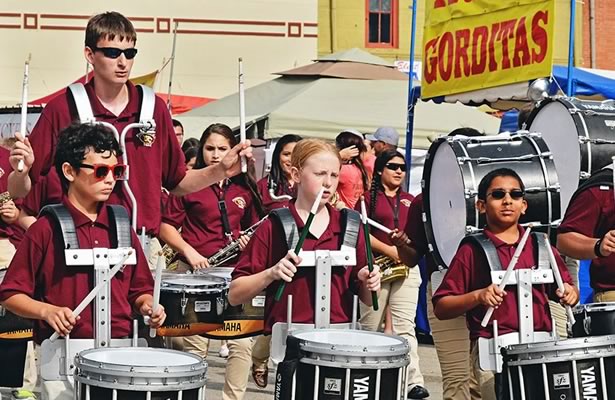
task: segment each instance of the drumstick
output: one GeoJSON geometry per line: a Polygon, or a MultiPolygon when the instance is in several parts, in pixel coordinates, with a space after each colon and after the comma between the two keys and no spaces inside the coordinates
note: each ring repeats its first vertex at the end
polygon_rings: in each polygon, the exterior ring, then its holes
{"type": "Polygon", "coordinates": [[[389,234],[393,231],[392,230],[369,218],[367,218],[367,222],[373,227],[380,230],[388,235],[389,234]]]}
{"type": "MultiPolygon", "coordinates": [[[[549,242],[547,241],[548,252],[549,258],[555,281],[558,287],[562,294],[564,293],[564,285],[558,265],[555,258],[553,250],[549,242]]],[[[574,323],[575,319],[574,314],[570,305],[566,305],[565,307],[568,319],[569,324],[574,323]]]]}
{"type": "MultiPolygon", "coordinates": [[[[102,289],[117,273],[124,265],[124,263],[132,253],[134,250],[129,250],[122,258],[110,271],[108,277],[101,282],[92,289],[88,294],[73,311],[72,314],[74,318],[77,318],[81,313],[86,308],[102,289]]],[[[59,336],[58,332],[54,332],[54,333],[50,338],[51,342],[55,341],[59,336]]]]}
{"type": "MultiPolygon", "coordinates": [[[[309,229],[316,213],[325,189],[324,187],[321,187],[320,191],[319,191],[313,204],[307,219],[296,246],[295,245],[294,254],[298,255],[309,232],[309,229]]],[[[275,295],[275,301],[279,301],[285,289],[286,283],[285,281],[282,281],[275,295]]]]}
{"type": "MultiPolygon", "coordinates": [[[[370,275],[373,271],[373,257],[370,238],[369,231],[369,225],[367,219],[367,213],[366,209],[364,196],[361,196],[361,216],[363,227],[365,242],[367,257],[368,268],[370,275]]],[[[372,298],[372,304],[374,311],[378,311],[379,307],[378,302],[378,294],[375,290],[371,292],[372,298]]]]}
{"type": "MultiPolygon", "coordinates": [[[[27,128],[27,113],[28,91],[29,69],[29,64],[31,57],[30,53],[25,63],[24,69],[24,73],[22,91],[21,117],[20,126],[20,133],[25,140],[27,128]]],[[[23,172],[24,166],[24,162],[22,158],[18,163],[18,167],[17,168],[18,172],[23,172]]]]}
{"type": "MultiPolygon", "coordinates": [[[[238,58],[239,68],[239,110],[240,132],[240,142],[245,144],[246,138],[245,113],[245,97],[243,69],[242,57],[238,58]]],[[[241,159],[241,173],[247,173],[247,161],[244,156],[241,159]]]]}
{"type": "MultiPolygon", "coordinates": [[[[155,279],[153,297],[152,316],[156,312],[159,306],[160,291],[162,270],[165,264],[165,259],[163,254],[160,250],[158,253],[158,258],[155,279]]],[[[149,332],[150,338],[156,337],[157,330],[154,328],[150,328],[149,332]]]]}
{"type": "MultiPolygon", "coordinates": [[[[504,276],[498,286],[499,290],[504,290],[507,284],[507,282],[514,269],[531,231],[532,225],[530,224],[527,228],[519,244],[508,265],[504,276]]],[[[492,305],[487,311],[481,323],[481,327],[486,327],[494,311],[494,307],[492,305]]]]}

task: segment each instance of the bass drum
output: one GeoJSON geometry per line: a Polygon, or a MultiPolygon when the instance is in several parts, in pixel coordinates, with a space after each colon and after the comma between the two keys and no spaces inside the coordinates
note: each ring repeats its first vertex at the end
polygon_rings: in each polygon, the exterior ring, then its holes
{"type": "Polygon", "coordinates": [[[561,192],[560,201],[562,213],[564,213],[571,198],[581,181],[588,178],[592,174],[612,163],[612,158],[615,154],[615,102],[611,100],[602,102],[581,100],[572,98],[561,98],[550,100],[545,100],[532,112],[528,119],[529,130],[533,132],[539,132],[553,155],[556,170],[560,180],[561,192]]]}
{"type": "Polygon", "coordinates": [[[479,181],[490,171],[501,168],[509,168],[518,173],[525,185],[528,210],[521,218],[520,223],[532,222],[540,224],[534,229],[551,234],[550,229],[560,218],[559,184],[554,164],[547,146],[538,134],[510,134],[506,133],[495,136],[470,138],[461,136],[439,138],[431,146],[428,152],[423,175],[424,216],[425,228],[431,251],[439,267],[444,268],[448,267],[462,239],[467,235],[481,231],[485,224],[484,216],[479,214],[476,205],[479,181]]]}

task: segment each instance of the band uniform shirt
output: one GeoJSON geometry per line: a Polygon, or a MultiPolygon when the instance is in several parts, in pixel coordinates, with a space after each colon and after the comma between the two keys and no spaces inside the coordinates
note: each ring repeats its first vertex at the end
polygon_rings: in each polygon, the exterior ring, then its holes
{"type": "MultiPolygon", "coordinates": [[[[603,190],[597,185],[584,190],[577,195],[568,206],[563,220],[558,229],[558,234],[576,232],[591,238],[602,238],[609,231],[615,228],[615,202],[613,189],[603,190]]],[[[603,258],[592,258],[590,268],[590,283],[592,288],[598,292],[615,290],[615,253],[603,258]]]]}
{"type": "Polygon", "coordinates": [[[54,167],[52,168],[47,175],[40,176],[38,182],[32,185],[30,192],[23,198],[22,208],[29,216],[37,216],[43,207],[48,204],[56,204],[61,203],[64,196],[61,181],[54,167]]]}
{"type": "MultiPolygon", "coordinates": [[[[286,322],[287,296],[292,294],[294,303],[293,316],[293,323],[313,323],[315,310],[315,267],[298,267],[291,283],[287,283],[282,298],[277,303],[273,300],[281,281],[274,282],[266,288],[265,319],[264,333],[269,335],[275,322],[286,322]]],[[[288,250],[286,245],[283,231],[278,222],[273,222],[270,217],[260,225],[239,258],[232,274],[233,279],[256,274],[270,268],[286,255],[288,250]]],[[[367,264],[362,227],[359,232],[356,250],[356,266],[346,268],[342,267],[332,267],[331,275],[330,318],[331,323],[345,323],[352,320],[353,295],[358,293],[360,282],[357,275],[359,270],[367,264]]],[[[309,232],[302,248],[305,251],[322,250],[340,250],[342,232],[340,212],[327,204],[330,220],[328,227],[318,239],[309,232]]],[[[288,206],[300,232],[305,224],[298,215],[293,199],[288,206]]]]}
{"type": "MultiPolygon", "coordinates": [[[[164,101],[156,96],[153,117],[156,122],[156,136],[152,147],[145,147],[137,136],[138,129],[131,129],[126,135],[126,148],[130,170],[130,185],[138,204],[137,225],[139,229],[144,226],[149,234],[158,235],[161,218],[160,197],[160,185],[172,191],[186,175],[184,158],[174,132],[170,115],[164,101]]],[[[30,171],[30,176],[35,184],[41,175],[47,175],[51,169],[60,131],[79,119],[71,92],[67,90],[65,94],[60,95],[50,101],[43,111],[29,138],[36,157],[34,164],[30,171]]],[[[130,123],[138,122],[140,110],[140,97],[137,87],[129,81],[126,83],[130,101],[118,117],[104,107],[94,92],[94,79],[91,79],[85,86],[96,121],[112,123],[120,133],[130,123]]],[[[121,204],[131,213],[132,205],[121,183],[117,184],[108,201],[109,204],[121,204]]]]}
{"type": "MultiPolygon", "coordinates": [[[[378,190],[376,198],[376,205],[373,216],[368,214],[371,207],[371,191],[364,192],[365,201],[368,217],[390,229],[398,228],[400,231],[404,231],[408,217],[408,213],[414,196],[400,190],[399,198],[400,198],[399,206],[397,206],[397,196],[390,197],[385,194],[382,190],[378,190]],[[395,221],[395,210],[397,207],[397,227],[395,221]]],[[[379,229],[370,226],[370,234],[387,245],[391,246],[392,244],[387,234],[379,229]]],[[[358,201],[355,206],[355,210],[361,213],[361,205],[358,201]]]]}
{"type": "MultiPolygon", "coordinates": [[[[196,192],[180,197],[169,195],[163,214],[163,221],[177,228],[181,227],[181,237],[200,254],[205,257],[209,257],[228,244],[229,242],[225,235],[221,212],[218,206],[219,199],[224,199],[230,227],[233,235],[233,239],[237,239],[240,235],[240,231],[247,228],[256,223],[259,219],[251,193],[249,189],[237,183],[231,182],[225,189],[216,184],[196,192]]],[[[181,260],[186,261],[182,255],[181,260]]]]}
{"type": "MultiPolygon", "coordinates": [[[[490,267],[482,249],[471,243],[464,243],[459,248],[452,261],[448,271],[438,289],[433,295],[434,308],[439,300],[449,295],[462,295],[491,285],[490,267]]],[[[498,331],[500,335],[519,331],[519,321],[516,285],[509,285],[505,290],[507,294],[499,307],[495,309],[492,317],[487,327],[483,328],[481,322],[488,309],[488,306],[480,305],[466,312],[466,319],[470,334],[470,339],[474,340],[480,337],[489,338],[493,337],[493,321],[498,320],[498,331]]],[[[554,284],[532,285],[534,330],[539,331],[552,332],[552,323],[548,303],[547,295],[555,301],[560,302],[555,293],[558,285],[554,284]]],[[[524,233],[525,229],[518,224],[519,237],[516,243],[509,244],[496,237],[488,228],[483,231],[487,238],[492,241],[496,249],[502,268],[506,269],[524,233]]],[[[537,247],[532,239],[529,237],[514,269],[533,269],[537,264],[537,247]]],[[[563,281],[572,285],[572,280],[559,253],[552,246],[563,281]]]]}
{"type": "Polygon", "coordinates": [[[406,221],[404,231],[411,241],[410,245],[418,254],[419,258],[425,256],[426,267],[428,279],[431,280],[431,274],[439,269],[433,257],[429,252],[428,240],[426,234],[423,219],[423,195],[421,192],[413,199],[408,212],[406,221]]]}
{"type": "MultiPolygon", "coordinates": [[[[62,235],[52,216],[44,215],[29,228],[11,263],[0,288],[0,301],[4,301],[16,294],[24,294],[36,300],[58,306],[74,309],[94,287],[94,266],[66,267],[62,235]]],[[[126,265],[123,271],[119,271],[111,281],[111,318],[113,338],[122,338],[132,334],[132,305],[139,296],[153,293],[153,279],[146,260],[135,233],[131,230],[133,247],[136,251],[137,265],[126,265]]],[[[107,248],[111,247],[110,222],[105,204],[101,203],[97,218],[93,222],[66,200],[64,204],[73,218],[81,249],[90,249],[96,247],[107,248]]],[[[82,313],[71,333],[71,338],[93,338],[93,323],[94,301],[82,313]]],[[[36,320],[34,326],[34,341],[39,344],[53,333],[53,329],[43,320],[36,320]]]]}
{"type": "MultiPolygon", "coordinates": [[[[289,199],[279,200],[273,200],[270,195],[269,191],[268,182],[268,177],[264,177],[257,182],[257,189],[262,199],[263,209],[267,213],[274,209],[283,207],[288,208],[289,199]]],[[[288,187],[284,188],[278,186],[275,191],[275,196],[288,195],[294,198],[296,197],[296,192],[295,188],[288,187]]]]}

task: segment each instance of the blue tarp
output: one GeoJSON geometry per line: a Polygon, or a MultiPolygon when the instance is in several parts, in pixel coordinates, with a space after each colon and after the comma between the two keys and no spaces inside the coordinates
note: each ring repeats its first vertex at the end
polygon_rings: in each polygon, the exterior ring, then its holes
{"type": "MultiPolygon", "coordinates": [[[[589,96],[600,95],[607,99],[615,99],[615,80],[589,71],[584,69],[573,68],[572,79],[572,86],[573,96],[589,96]]],[[[560,86],[565,90],[568,81],[567,72],[567,67],[557,65],[553,67],[553,75],[560,86]]]]}

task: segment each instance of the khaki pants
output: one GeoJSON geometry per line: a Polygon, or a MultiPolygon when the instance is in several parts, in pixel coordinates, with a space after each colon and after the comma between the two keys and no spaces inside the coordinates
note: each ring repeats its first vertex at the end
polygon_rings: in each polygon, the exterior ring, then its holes
{"type": "Polygon", "coordinates": [[[254,369],[262,371],[267,369],[270,355],[271,339],[271,335],[262,335],[255,338],[254,337],[254,341],[252,351],[252,362],[254,369]]]}
{"type": "Polygon", "coordinates": [[[593,300],[595,303],[608,302],[615,302],[615,291],[606,291],[602,292],[595,292],[593,296],[593,300]]]}
{"type": "Polygon", "coordinates": [[[229,358],[228,356],[225,374],[225,380],[222,398],[224,400],[242,400],[246,391],[252,363],[252,349],[254,338],[244,338],[240,339],[228,340],[229,358]]]}
{"type": "Polygon", "coordinates": [[[480,388],[482,399],[487,400],[496,400],[495,383],[495,375],[493,371],[485,371],[480,368],[478,350],[478,344],[475,340],[471,345],[470,362],[472,366],[472,370],[474,377],[480,388]]]}
{"type": "Polygon", "coordinates": [[[9,240],[5,238],[6,239],[0,239],[0,270],[8,268],[9,265],[16,251],[15,247],[9,240]]]}
{"type": "MultiPolygon", "coordinates": [[[[150,240],[149,248],[148,249],[149,251],[145,254],[147,259],[150,270],[156,270],[157,266],[158,258],[160,257],[159,253],[162,249],[162,248],[158,239],[153,236],[150,240]]],[[[164,268],[162,269],[166,269],[166,263],[164,268]]]]}
{"type": "Polygon", "coordinates": [[[468,359],[470,348],[469,332],[464,315],[451,320],[440,320],[435,317],[433,310],[431,281],[428,286],[427,303],[428,316],[434,342],[441,369],[444,400],[472,399],[474,400],[481,399],[480,387],[471,370],[471,364],[468,359]]]}
{"type": "Polygon", "coordinates": [[[419,367],[418,344],[415,332],[415,318],[421,277],[418,267],[410,268],[409,276],[405,279],[400,279],[382,284],[379,299],[379,307],[378,311],[361,303],[361,322],[363,329],[371,331],[380,331],[384,320],[386,307],[389,306],[391,311],[393,329],[396,334],[406,339],[409,345],[409,355],[410,363],[407,369],[407,382],[410,389],[416,385],[424,386],[424,380],[419,367]]]}
{"type": "Polygon", "coordinates": [[[195,354],[203,358],[206,358],[208,354],[209,344],[209,339],[198,335],[192,335],[194,336],[178,337],[172,337],[170,338],[172,349],[183,351],[195,354]]]}

